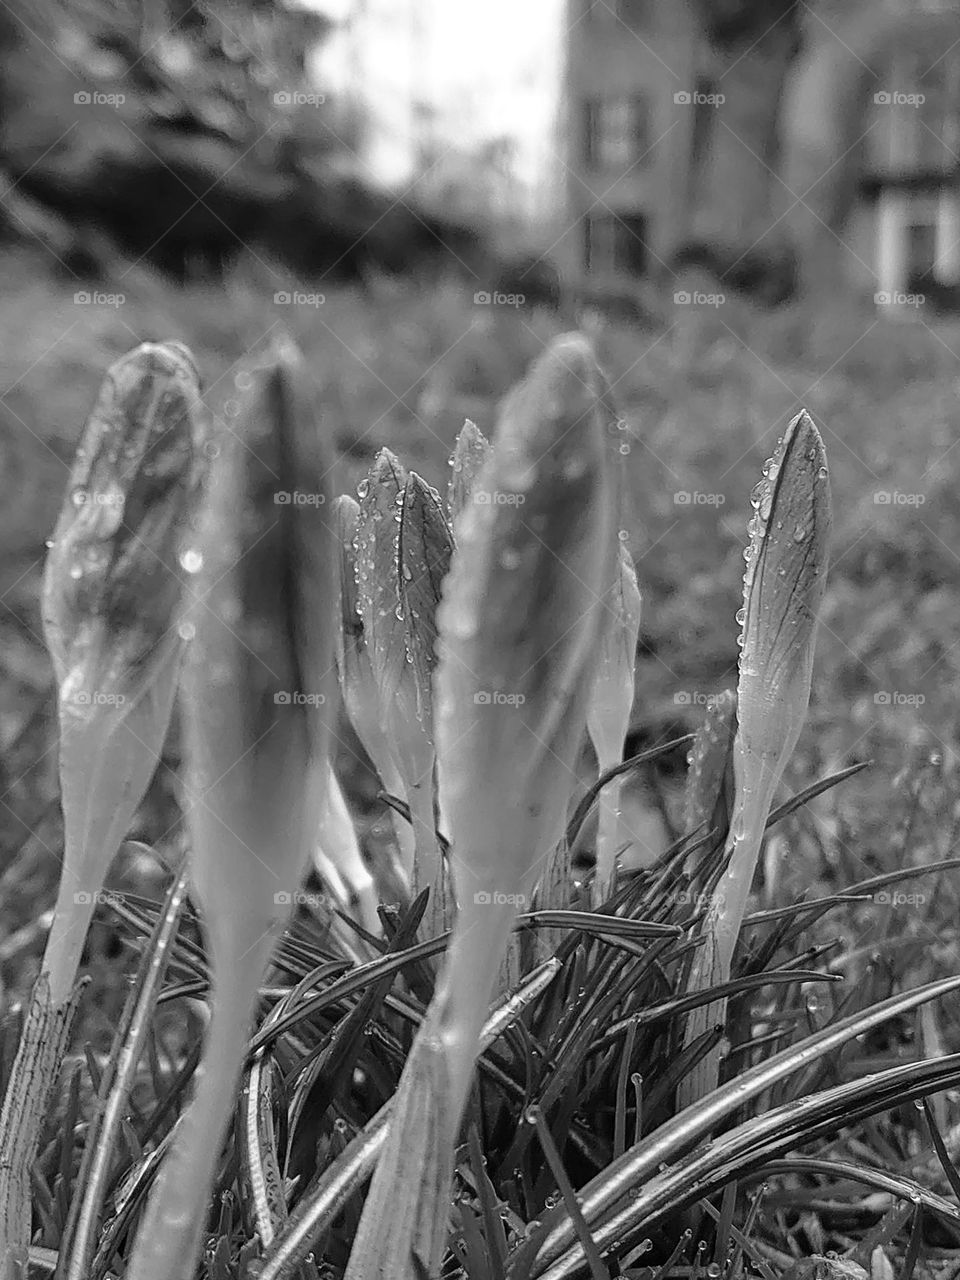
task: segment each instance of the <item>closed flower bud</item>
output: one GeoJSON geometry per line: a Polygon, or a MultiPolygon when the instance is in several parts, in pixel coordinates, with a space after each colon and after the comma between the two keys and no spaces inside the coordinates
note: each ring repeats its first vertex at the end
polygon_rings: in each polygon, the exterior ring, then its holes
{"type": "MultiPolygon", "coordinates": [[[[380,699],[364,634],[364,625],[357,605],[357,578],[356,547],[360,508],[351,495],[342,495],[333,503],[340,561],[340,607],[341,625],[337,640],[337,666],[343,703],[352,726],[387,792],[403,801],[407,801],[406,788],[398,768],[394,752],[386,733],[380,709],[380,699]]],[[[414,843],[412,826],[393,813],[401,864],[401,879],[410,879],[414,860],[414,843]]]]}
{"type": "MultiPolygon", "coordinates": [[[[590,348],[578,335],[554,343],[504,405],[490,459],[477,480],[477,489],[524,500],[470,505],[464,512],[439,614],[440,660],[436,676],[438,769],[441,811],[450,838],[458,910],[449,952],[435,997],[405,1068],[391,1132],[367,1200],[348,1271],[349,1280],[372,1280],[393,1259],[419,1254],[428,1273],[436,1273],[448,1209],[452,1154],[484,1019],[515,915],[529,897],[563,831],[594,680],[602,604],[596,590],[609,555],[614,517],[598,399],[599,377],[590,348]],[[420,1169],[427,1170],[416,1216],[395,1209],[394,1184],[403,1175],[408,1151],[416,1151],[420,1169]]],[[[397,1275],[413,1275],[405,1261],[397,1275]]]]}
{"type": "Polygon", "coordinates": [[[187,348],[175,343],[143,344],[111,366],[82,436],[45,568],[41,602],[45,637],[57,677],[61,734],[60,771],[65,828],[65,858],[55,916],[44,959],[55,1007],[65,1000],[74,981],[91,914],[108,869],[156,767],[171,713],[183,646],[176,626],[186,573],[180,557],[195,512],[204,460],[197,371],[187,348]]]}
{"type": "Polygon", "coordinates": [[[416,687],[418,717],[428,736],[433,739],[433,714],[432,685],[435,666],[437,632],[436,613],[443,581],[449,568],[453,547],[453,539],[437,493],[417,473],[410,473],[403,492],[398,549],[400,603],[405,629],[405,644],[416,687]]]}
{"type": "MultiPolygon", "coordinates": [[[[825,588],[832,508],[823,440],[809,415],[802,411],[789,425],[751,497],[750,543],[745,550],[744,603],[736,618],[742,629],[737,708],[738,728],[734,744],[736,791],[733,817],[727,843],[727,867],[719,881],[703,926],[706,941],[691,971],[689,989],[698,990],[727,981],[775,791],[801,731],[808,707],[817,622],[825,588]]],[[[691,1099],[715,1088],[719,1060],[715,1053],[704,1059],[689,1085],[691,1099]]],[[[686,1043],[723,1018],[723,1004],[702,1008],[688,1019],[686,1043]]]]}
{"type": "MultiPolygon", "coordinates": [[[[636,651],[641,612],[641,598],[632,557],[625,542],[618,542],[619,552],[614,581],[605,598],[598,666],[588,714],[588,729],[597,755],[600,774],[604,774],[621,762],[634,699],[636,651]]],[[[592,899],[597,906],[605,901],[616,887],[616,857],[619,839],[620,798],[623,778],[618,776],[604,786],[598,799],[599,813],[596,868],[592,899]]]]}
{"type": "MultiPolygon", "coordinates": [[[[450,462],[452,472],[448,487],[447,503],[451,523],[455,522],[463,509],[474,498],[473,491],[476,479],[490,455],[491,447],[485,436],[470,419],[466,419],[463,427],[458,435],[450,462]]],[[[478,500],[489,501],[491,495],[484,494],[478,500]]]]}
{"type": "Polygon", "coordinates": [[[319,420],[293,353],[282,352],[267,368],[254,373],[235,435],[223,439],[206,520],[190,562],[198,569],[197,600],[185,625],[194,633],[185,669],[186,811],[191,843],[191,881],[201,911],[212,976],[211,1013],[195,1096],[161,1169],[128,1268],[142,1280],[184,1280],[193,1275],[215,1167],[221,1150],[260,981],[278,930],[287,916],[320,829],[330,733],[335,721],[336,551],[330,513],[332,494],[319,420]]]}
{"type": "Polygon", "coordinates": [[[419,678],[427,665],[422,645],[418,645],[419,663],[415,662],[410,648],[410,625],[405,606],[414,588],[423,600],[423,567],[427,553],[434,558],[433,542],[440,540],[435,528],[429,533],[430,544],[423,541],[424,506],[421,489],[415,485],[408,498],[408,475],[399,460],[387,449],[382,449],[358,489],[360,505],[356,543],[358,606],[379,699],[379,714],[386,731],[410,809],[415,841],[415,858],[411,877],[414,889],[432,889],[427,929],[434,931],[441,924],[445,897],[444,871],[436,834],[433,729],[429,714],[429,698],[419,678]],[[401,537],[406,511],[407,515],[407,545],[416,552],[417,576],[414,580],[412,555],[407,566],[412,576],[408,583],[402,574],[401,537]]]}

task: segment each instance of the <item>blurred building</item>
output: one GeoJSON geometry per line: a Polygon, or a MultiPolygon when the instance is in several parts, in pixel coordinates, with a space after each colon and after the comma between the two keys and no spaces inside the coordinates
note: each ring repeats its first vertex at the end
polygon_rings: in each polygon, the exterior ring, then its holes
{"type": "Polygon", "coordinates": [[[826,6],[805,24],[803,51],[788,85],[783,108],[785,219],[791,228],[809,291],[819,292],[846,285],[877,294],[881,300],[908,294],[949,295],[960,283],[960,6],[953,0],[880,0],[826,6]]]}
{"type": "Polygon", "coordinates": [[[565,144],[566,202],[560,214],[560,236],[553,252],[568,281],[604,287],[640,278],[671,257],[688,232],[692,178],[705,135],[708,85],[697,73],[703,40],[686,4],[647,0],[568,0],[563,109],[565,144]]]}

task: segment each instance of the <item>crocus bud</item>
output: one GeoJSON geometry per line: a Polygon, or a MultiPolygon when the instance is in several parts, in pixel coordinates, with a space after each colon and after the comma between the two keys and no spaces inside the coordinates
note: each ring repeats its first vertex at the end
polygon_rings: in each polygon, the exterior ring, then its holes
{"type": "Polygon", "coordinates": [[[477,480],[477,490],[504,495],[499,503],[471,503],[464,512],[439,614],[440,660],[436,676],[438,769],[441,811],[450,838],[458,912],[440,983],[404,1070],[390,1134],[367,1199],[347,1273],[349,1280],[368,1280],[385,1273],[412,1278],[416,1253],[429,1275],[437,1272],[449,1205],[452,1153],[473,1069],[479,1036],[511,928],[563,831],[595,673],[601,606],[596,590],[608,555],[614,519],[598,401],[598,372],[588,344],[576,334],[556,340],[508,400],[500,418],[491,457],[477,480]],[[397,1208],[394,1189],[399,1179],[422,1178],[416,1215],[397,1208]]]}
{"type": "MultiPolygon", "coordinates": [[[[734,746],[736,792],[733,818],[727,844],[727,868],[719,881],[703,925],[706,942],[695,961],[688,987],[697,991],[727,980],[775,790],[797,741],[808,707],[817,621],[825,587],[832,508],[823,440],[810,417],[803,410],[789,425],[751,497],[754,514],[748,526],[751,541],[745,550],[744,603],[736,618],[742,628],[737,710],[738,728],[734,746]]],[[[688,1020],[686,1043],[725,1016],[725,1002],[695,1011],[688,1020]]],[[[716,1086],[719,1059],[711,1054],[689,1086],[699,1096],[716,1086]]]]}
{"type": "MultiPolygon", "coordinates": [[[[337,666],[343,703],[352,726],[387,792],[407,802],[406,789],[381,717],[379,695],[364,635],[364,625],[357,604],[357,573],[356,548],[360,508],[351,495],[341,495],[334,503],[340,558],[340,603],[341,625],[337,640],[337,666]]],[[[413,867],[415,847],[412,827],[395,813],[394,820],[401,863],[401,878],[409,879],[413,867]]]]}
{"type": "MultiPolygon", "coordinates": [[[[472,498],[472,493],[477,476],[487,461],[492,448],[481,431],[470,419],[466,419],[457,439],[450,461],[452,472],[448,487],[447,504],[451,523],[455,522],[463,509],[472,498]]],[[[484,494],[479,500],[489,499],[490,495],[484,494]]]]}
{"type": "Polygon", "coordinates": [[[428,737],[433,740],[433,710],[432,687],[436,658],[437,629],[436,616],[443,581],[449,569],[453,546],[453,539],[437,493],[417,473],[410,473],[403,492],[398,548],[400,603],[405,629],[405,644],[415,681],[418,717],[428,737]]]}
{"type": "MultiPolygon", "coordinates": [[[[634,699],[636,651],[640,624],[641,600],[634,564],[626,543],[621,541],[614,581],[604,600],[606,615],[602,620],[599,661],[587,719],[588,730],[596,752],[601,776],[621,762],[634,699]]],[[[593,889],[593,903],[598,906],[611,895],[616,886],[616,858],[618,849],[620,800],[623,778],[619,775],[604,786],[598,799],[598,833],[596,867],[593,889]]]]}
{"type": "Polygon", "coordinates": [[[337,712],[334,654],[336,626],[336,547],[330,516],[332,493],[319,419],[294,353],[284,350],[264,369],[254,372],[235,434],[224,437],[205,524],[189,561],[197,573],[198,599],[184,626],[194,632],[184,676],[186,780],[185,807],[191,842],[191,882],[201,911],[211,971],[211,1015],[194,1098],[163,1165],[127,1268],[142,1280],[184,1280],[193,1276],[213,1178],[234,1101],[234,1093],[261,977],[307,864],[320,826],[329,739],[337,712]]]}
{"type": "Polygon", "coordinates": [[[54,1007],[64,1003],[74,980],[93,908],[108,869],[156,767],[171,714],[183,643],[175,625],[187,571],[180,556],[195,513],[204,463],[198,377],[192,357],[182,343],[142,344],[110,368],[79,444],[64,503],[51,542],[44,575],[41,602],[44,632],[58,682],[60,731],[60,773],[65,829],[64,863],[54,920],[43,962],[54,1007]]]}
{"type": "MultiPolygon", "coordinates": [[[[415,862],[410,874],[414,889],[432,888],[430,925],[437,923],[432,914],[444,895],[443,868],[436,834],[433,735],[428,716],[429,698],[425,698],[411,652],[405,603],[411,587],[422,593],[421,566],[416,581],[405,582],[400,560],[404,516],[408,510],[407,542],[412,548],[418,537],[412,525],[423,516],[423,502],[416,487],[407,503],[408,475],[397,458],[388,449],[382,449],[358,490],[360,505],[357,538],[358,609],[363,622],[365,640],[379,697],[379,711],[408,800],[415,839],[415,862]]],[[[424,559],[424,545],[418,553],[418,562],[424,559]]],[[[420,675],[425,664],[421,648],[420,675]]]]}

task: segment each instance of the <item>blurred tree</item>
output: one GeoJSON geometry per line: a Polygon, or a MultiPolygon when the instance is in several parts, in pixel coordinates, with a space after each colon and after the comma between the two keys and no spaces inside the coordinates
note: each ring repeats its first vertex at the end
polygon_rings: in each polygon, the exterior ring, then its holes
{"type": "Polygon", "coordinates": [[[432,221],[368,188],[320,88],[307,78],[307,57],[333,28],[320,13],[270,0],[134,0],[14,0],[0,10],[0,163],[19,204],[4,206],[7,234],[39,238],[67,269],[77,272],[92,254],[106,271],[116,266],[115,245],[135,261],[145,260],[179,279],[217,274],[246,251],[290,265],[298,275],[356,279],[370,267],[412,267],[468,233],[432,221]],[[40,229],[34,214],[60,220],[57,234],[40,229]]]}

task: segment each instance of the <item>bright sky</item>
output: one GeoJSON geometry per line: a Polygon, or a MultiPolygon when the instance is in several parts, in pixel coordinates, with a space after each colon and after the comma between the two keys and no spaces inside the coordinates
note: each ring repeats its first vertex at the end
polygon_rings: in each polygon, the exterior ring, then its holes
{"type": "Polygon", "coordinates": [[[551,152],[559,83],[562,0],[485,0],[482,4],[460,0],[299,0],[346,22],[341,32],[325,45],[315,65],[315,75],[334,92],[359,86],[373,118],[368,161],[385,182],[402,182],[410,176],[415,132],[427,133],[433,142],[468,151],[495,137],[509,136],[517,145],[516,172],[532,191],[551,181],[552,170],[558,166],[551,152]],[[438,112],[434,125],[416,125],[411,106],[416,99],[432,104],[438,112]]]}

